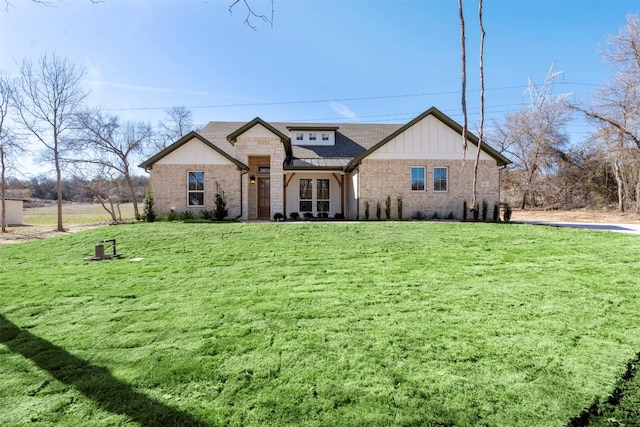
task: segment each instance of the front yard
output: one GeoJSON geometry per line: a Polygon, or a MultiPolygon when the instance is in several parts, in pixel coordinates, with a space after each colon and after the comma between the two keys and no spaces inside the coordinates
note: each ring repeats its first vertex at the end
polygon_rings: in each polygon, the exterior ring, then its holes
{"type": "Polygon", "coordinates": [[[597,399],[606,402],[640,349],[638,236],[521,225],[408,222],[365,223],[197,224],[169,223],[133,224],[103,228],[0,248],[0,424],[5,425],[250,425],[381,425],[497,425],[566,426],[597,399]],[[122,259],[89,263],[82,260],[93,253],[94,242],[115,237],[122,259]]]}

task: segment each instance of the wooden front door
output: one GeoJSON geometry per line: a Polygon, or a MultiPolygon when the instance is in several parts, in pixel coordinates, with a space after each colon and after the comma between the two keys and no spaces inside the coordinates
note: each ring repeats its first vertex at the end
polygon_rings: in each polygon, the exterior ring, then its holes
{"type": "Polygon", "coordinates": [[[270,178],[266,177],[258,177],[258,210],[257,217],[263,219],[270,219],[270,178]]]}

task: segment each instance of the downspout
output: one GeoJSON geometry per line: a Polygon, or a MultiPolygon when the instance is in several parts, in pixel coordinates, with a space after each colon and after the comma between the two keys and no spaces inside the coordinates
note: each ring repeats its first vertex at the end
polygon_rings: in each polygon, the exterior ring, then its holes
{"type": "Polygon", "coordinates": [[[356,220],[360,220],[360,201],[361,195],[360,184],[361,178],[359,168],[358,166],[355,170],[356,170],[357,180],[357,194],[358,196],[356,200],[356,220]]]}
{"type": "Polygon", "coordinates": [[[240,214],[235,218],[235,222],[236,221],[243,216],[243,176],[249,173],[249,170],[245,170],[244,172],[241,172],[240,177],[240,214]]]}

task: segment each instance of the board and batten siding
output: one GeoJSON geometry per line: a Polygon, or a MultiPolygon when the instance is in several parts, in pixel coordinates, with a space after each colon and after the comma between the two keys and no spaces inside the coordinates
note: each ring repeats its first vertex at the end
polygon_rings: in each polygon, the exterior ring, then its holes
{"type": "MultiPolygon", "coordinates": [[[[463,160],[463,154],[462,139],[461,135],[436,118],[430,115],[403,132],[369,155],[367,159],[373,160],[406,159],[438,159],[463,160]]],[[[476,152],[476,146],[469,143],[466,155],[466,159],[474,161],[476,152]]],[[[481,151],[480,160],[494,160],[486,153],[481,151]]]]}
{"type": "MultiPolygon", "coordinates": [[[[463,204],[465,200],[470,204],[472,199],[473,173],[476,151],[476,146],[469,143],[464,166],[463,159],[462,139],[460,134],[433,116],[428,116],[395,137],[363,159],[359,167],[359,193],[358,198],[360,219],[364,219],[365,203],[369,201],[370,219],[375,218],[375,209],[378,202],[384,207],[385,199],[390,196],[392,203],[392,217],[397,218],[397,200],[402,198],[403,208],[403,218],[409,218],[417,211],[430,216],[436,214],[441,218],[451,215],[458,219],[462,218],[463,204]],[[448,168],[448,191],[435,191],[433,181],[433,168],[448,168]],[[425,191],[411,191],[411,167],[423,167],[425,171],[425,191]]],[[[499,170],[496,160],[484,152],[480,152],[477,192],[479,202],[486,201],[491,211],[499,201],[499,170]]]]}

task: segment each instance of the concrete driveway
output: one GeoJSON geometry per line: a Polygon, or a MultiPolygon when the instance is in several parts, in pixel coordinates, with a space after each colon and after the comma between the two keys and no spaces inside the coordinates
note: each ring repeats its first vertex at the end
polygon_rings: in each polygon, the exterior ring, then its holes
{"type": "Polygon", "coordinates": [[[602,231],[618,232],[623,233],[636,234],[640,235],[640,224],[618,224],[596,223],[561,222],[545,221],[514,221],[516,222],[525,224],[540,225],[575,228],[602,231]]]}

